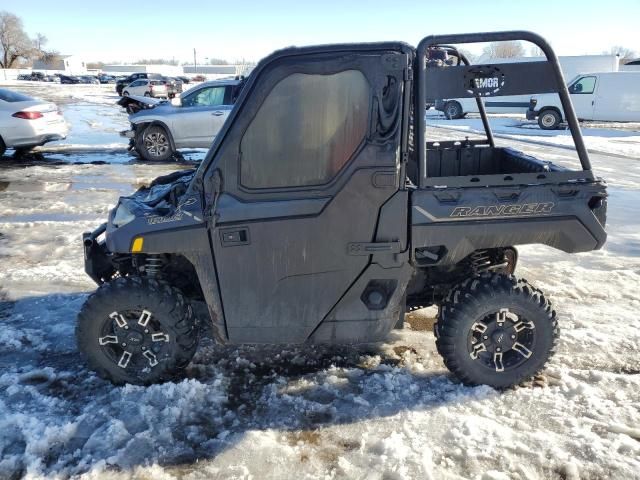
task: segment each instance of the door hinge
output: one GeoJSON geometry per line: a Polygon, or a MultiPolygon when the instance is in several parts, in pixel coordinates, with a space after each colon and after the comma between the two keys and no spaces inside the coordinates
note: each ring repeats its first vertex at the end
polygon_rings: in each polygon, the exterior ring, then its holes
{"type": "Polygon", "coordinates": [[[348,255],[369,255],[379,253],[390,253],[392,254],[401,253],[401,245],[399,241],[395,241],[393,242],[373,242],[369,243],[363,242],[354,242],[348,244],[348,255]]]}

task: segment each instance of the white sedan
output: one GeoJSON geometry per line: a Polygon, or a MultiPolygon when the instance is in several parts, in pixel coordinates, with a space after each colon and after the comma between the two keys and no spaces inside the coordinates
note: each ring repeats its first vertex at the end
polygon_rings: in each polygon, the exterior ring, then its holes
{"type": "Polygon", "coordinates": [[[35,99],[18,92],[0,88],[0,156],[5,153],[6,147],[24,151],[36,146],[42,145],[48,142],[65,139],[68,132],[67,124],[58,108],[55,104],[35,99]]]}

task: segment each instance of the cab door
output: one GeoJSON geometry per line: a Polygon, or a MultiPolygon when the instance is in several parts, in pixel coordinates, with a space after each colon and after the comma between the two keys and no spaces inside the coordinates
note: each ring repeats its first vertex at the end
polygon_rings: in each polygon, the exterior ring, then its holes
{"type": "Polygon", "coordinates": [[[576,115],[581,120],[593,120],[594,118],[596,91],[598,82],[597,81],[597,76],[590,75],[580,77],[569,86],[569,91],[576,115]]]}
{"type": "Polygon", "coordinates": [[[211,199],[214,170],[222,177],[222,191],[216,202],[215,223],[210,233],[228,337],[232,342],[267,343],[304,342],[367,267],[371,257],[367,249],[374,240],[380,209],[399,189],[399,167],[404,63],[408,60],[402,51],[376,50],[367,45],[360,51],[329,51],[277,53],[252,75],[217,148],[207,183],[211,199]]]}
{"type": "Polygon", "coordinates": [[[178,146],[197,148],[208,148],[223,124],[232,106],[224,104],[228,87],[223,85],[207,86],[198,89],[182,98],[182,105],[175,110],[173,121],[174,125],[174,140],[178,146]]]}

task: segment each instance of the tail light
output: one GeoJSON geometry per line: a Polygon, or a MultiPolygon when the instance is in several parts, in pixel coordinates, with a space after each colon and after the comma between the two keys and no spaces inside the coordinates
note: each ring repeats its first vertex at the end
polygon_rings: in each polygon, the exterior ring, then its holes
{"type": "Polygon", "coordinates": [[[38,119],[43,117],[43,115],[41,112],[33,111],[21,111],[13,114],[12,116],[16,118],[26,119],[31,120],[38,119]]]}

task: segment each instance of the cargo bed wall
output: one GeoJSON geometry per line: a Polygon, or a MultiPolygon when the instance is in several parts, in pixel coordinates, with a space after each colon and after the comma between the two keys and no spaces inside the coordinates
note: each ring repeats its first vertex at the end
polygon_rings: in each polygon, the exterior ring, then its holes
{"type": "Polygon", "coordinates": [[[495,188],[424,189],[412,191],[411,200],[412,260],[422,266],[455,264],[477,249],[532,244],[544,244],[571,253],[599,249],[605,242],[606,197],[605,186],[600,181],[588,184],[546,185],[495,188]]]}
{"type": "Polygon", "coordinates": [[[442,148],[432,147],[427,150],[427,177],[436,177],[507,174],[528,173],[538,173],[564,170],[561,168],[548,162],[544,162],[513,149],[507,148],[484,146],[476,146],[466,147],[462,146],[456,147],[443,146],[442,148]]]}

